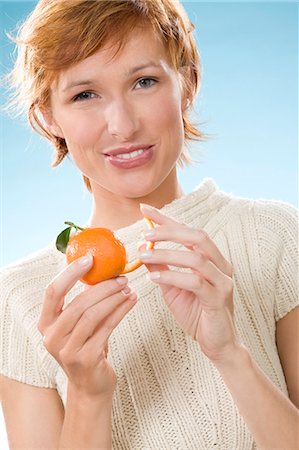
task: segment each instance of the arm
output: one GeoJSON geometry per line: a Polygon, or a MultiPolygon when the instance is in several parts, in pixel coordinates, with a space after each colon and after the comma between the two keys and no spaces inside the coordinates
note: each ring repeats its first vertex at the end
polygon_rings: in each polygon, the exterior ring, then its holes
{"type": "Polygon", "coordinates": [[[299,408],[299,334],[299,307],[297,307],[277,322],[276,333],[277,346],[280,358],[287,384],[290,399],[297,408],[299,408]]]}
{"type": "Polygon", "coordinates": [[[64,409],[60,397],[55,389],[40,388],[32,386],[1,376],[0,382],[2,406],[10,448],[11,450],[24,449],[57,449],[63,421],[64,417],[64,409]]]}
{"type": "Polygon", "coordinates": [[[99,449],[112,449],[111,413],[112,407],[112,400],[110,397],[106,399],[88,397],[79,393],[70,386],[68,390],[67,402],[64,421],[60,438],[59,445],[60,449],[86,448],[99,449]]]}
{"type": "Polygon", "coordinates": [[[82,266],[82,259],[74,262],[54,278],[45,291],[43,306],[38,327],[44,338],[43,342],[46,348],[62,367],[68,379],[67,401],[65,410],[55,389],[46,389],[35,387],[3,377],[1,381],[1,389],[3,408],[11,449],[72,449],[79,448],[90,449],[101,448],[106,450],[111,448],[111,413],[112,399],[116,384],[116,376],[107,359],[107,344],[110,334],[136,303],[137,294],[131,294],[125,276],[118,279],[108,280],[88,288],[77,296],[64,308],[64,297],[78,280],[91,268],[92,260],[82,266]]]}
{"type": "MultiPolygon", "coordinates": [[[[244,418],[255,439],[259,449],[272,449],[276,448],[290,450],[299,448],[299,417],[298,410],[290,400],[277,388],[272,383],[253,360],[247,350],[241,347],[224,360],[214,362],[224,380],[241,414],[244,418]]],[[[290,392],[290,396],[294,403],[298,401],[298,325],[299,309],[298,307],[282,320],[286,322],[278,325],[278,345],[282,357],[288,387],[290,392]],[[284,330],[289,337],[297,337],[291,344],[285,353],[284,345],[288,340],[284,330]]]]}
{"type": "Polygon", "coordinates": [[[136,303],[137,296],[126,286],[128,280],[124,277],[104,281],[93,286],[88,287],[76,297],[63,309],[64,297],[74,285],[92,266],[92,257],[82,257],[72,263],[52,280],[46,290],[41,314],[38,325],[39,330],[43,336],[44,345],[61,366],[68,378],[68,387],[66,409],[59,444],[60,449],[71,449],[78,448],[93,449],[98,448],[107,449],[111,448],[111,419],[112,399],[116,384],[116,376],[113,369],[109,364],[107,358],[108,339],[115,328],[136,303]]]}
{"type": "Polygon", "coordinates": [[[111,448],[111,403],[109,399],[103,401],[92,398],[86,398],[76,392],[68,392],[66,412],[56,390],[36,387],[29,385],[1,376],[0,380],[2,405],[8,438],[10,450],[30,449],[49,450],[55,449],[96,448],[106,449],[111,448]]]}
{"type": "MultiPolygon", "coordinates": [[[[166,304],[183,330],[199,343],[201,349],[219,371],[232,395],[235,403],[254,437],[259,449],[298,449],[298,438],[299,416],[295,406],[272,382],[260,369],[240,342],[234,323],[232,268],[206,234],[199,230],[189,228],[181,225],[152,208],[146,206],[144,210],[147,216],[161,226],[145,234],[146,239],[156,241],[172,241],[185,245],[190,252],[158,249],[140,253],[140,259],[147,263],[150,272],[149,276],[160,285],[166,304]],[[181,273],[168,269],[172,266],[191,268],[191,272],[181,273]]],[[[294,387],[298,379],[298,354],[293,340],[298,336],[297,310],[280,321],[277,328],[278,347],[290,391],[294,397],[299,388],[294,387]]]]}

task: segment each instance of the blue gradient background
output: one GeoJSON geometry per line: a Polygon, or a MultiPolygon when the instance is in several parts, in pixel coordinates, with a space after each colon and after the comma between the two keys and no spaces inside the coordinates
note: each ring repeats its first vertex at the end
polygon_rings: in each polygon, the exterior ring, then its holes
{"type": "MultiPolygon", "coordinates": [[[[297,205],[298,89],[298,8],[296,3],[282,2],[189,2],[183,2],[196,28],[196,36],[202,56],[203,70],[202,88],[196,106],[196,121],[202,124],[201,129],[211,136],[208,142],[192,145],[200,159],[200,163],[179,173],[185,192],[189,192],[205,177],[213,177],[221,189],[242,197],[279,199],[297,205]]],[[[91,205],[90,195],[85,191],[81,178],[70,160],[66,160],[56,169],[51,168],[52,148],[47,142],[31,131],[25,120],[10,118],[2,113],[1,123],[1,266],[23,257],[47,244],[62,230],[64,220],[71,220],[83,225],[89,216],[91,205]]],[[[5,32],[11,32],[32,8],[35,2],[1,1],[0,5],[1,21],[0,28],[1,70],[2,74],[11,67],[13,46],[5,36],[5,32]]],[[[5,101],[7,95],[1,88],[1,102],[5,101]]]]}
{"type": "MultiPolygon", "coordinates": [[[[196,34],[203,61],[203,80],[201,92],[196,105],[197,121],[204,124],[202,130],[214,136],[208,142],[195,147],[201,154],[201,164],[187,169],[179,175],[185,191],[189,193],[205,176],[213,177],[222,189],[239,196],[278,199],[297,205],[298,94],[298,7],[296,2],[205,2],[189,1],[184,4],[197,29],[196,34]]],[[[7,264],[28,254],[45,245],[57,235],[66,219],[83,224],[89,215],[91,201],[71,161],[66,161],[57,169],[50,169],[52,149],[46,142],[31,132],[24,122],[1,115],[1,154],[0,265],[7,264]]],[[[19,21],[31,10],[35,2],[21,1],[0,1],[0,34],[1,74],[11,68],[13,47],[6,38],[5,32],[11,32],[19,21]]],[[[0,409],[0,441],[2,450],[8,450],[3,421],[0,409]]],[[[1,87],[1,104],[7,96],[1,87]]]]}

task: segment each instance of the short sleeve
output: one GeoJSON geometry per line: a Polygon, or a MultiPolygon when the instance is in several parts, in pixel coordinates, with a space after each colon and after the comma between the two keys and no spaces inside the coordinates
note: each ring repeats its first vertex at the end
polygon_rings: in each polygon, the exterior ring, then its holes
{"type": "Polygon", "coordinates": [[[52,388],[56,387],[55,377],[57,372],[58,365],[54,359],[46,350],[42,342],[42,337],[37,328],[38,319],[40,314],[43,295],[43,287],[46,281],[44,276],[34,274],[34,268],[30,269],[30,262],[23,270],[21,267],[7,268],[3,269],[0,273],[0,373],[12,379],[28,384],[40,387],[52,388]],[[31,277],[27,276],[31,272],[31,277]]]}
{"type": "Polygon", "coordinates": [[[274,297],[274,316],[276,321],[281,320],[284,316],[298,305],[298,212],[294,206],[282,202],[268,201],[266,202],[259,202],[256,212],[256,221],[259,240],[259,249],[263,274],[268,290],[274,297]]]}

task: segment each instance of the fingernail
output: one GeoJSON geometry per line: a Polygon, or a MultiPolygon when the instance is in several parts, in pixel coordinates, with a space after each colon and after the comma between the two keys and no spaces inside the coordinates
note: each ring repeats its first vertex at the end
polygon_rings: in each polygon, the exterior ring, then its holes
{"type": "Polygon", "coordinates": [[[128,279],[125,277],[117,277],[116,280],[120,285],[126,285],[128,283],[128,279]]]}
{"type": "Polygon", "coordinates": [[[152,208],[148,205],[143,203],[140,203],[140,209],[147,208],[152,208]]]}
{"type": "Polygon", "coordinates": [[[143,234],[144,238],[148,240],[153,238],[157,235],[156,234],[155,230],[147,230],[149,231],[144,231],[143,234]]]}
{"type": "Polygon", "coordinates": [[[154,207],[150,205],[146,204],[140,203],[140,207],[141,211],[143,209],[147,209],[153,211],[157,211],[157,208],[154,207]]]}
{"type": "Polygon", "coordinates": [[[127,300],[133,301],[137,300],[137,294],[136,293],[132,293],[128,298],[127,300]]]}
{"type": "Polygon", "coordinates": [[[139,254],[139,259],[144,260],[148,260],[152,258],[153,254],[154,253],[150,250],[146,251],[141,251],[139,254]]]}
{"type": "Polygon", "coordinates": [[[155,272],[150,272],[148,273],[148,277],[152,280],[156,280],[160,278],[161,277],[161,273],[157,271],[153,271],[155,272]]]}
{"type": "Polygon", "coordinates": [[[139,241],[137,244],[137,249],[138,251],[142,251],[142,247],[146,248],[147,244],[147,243],[143,241],[139,241]]]}
{"type": "Polygon", "coordinates": [[[128,287],[130,286],[126,286],[121,292],[125,295],[129,294],[131,291],[132,290],[128,287]]]}
{"type": "Polygon", "coordinates": [[[91,264],[93,261],[93,256],[90,254],[88,254],[84,256],[79,258],[77,261],[79,266],[84,267],[91,265],[91,264]]]}

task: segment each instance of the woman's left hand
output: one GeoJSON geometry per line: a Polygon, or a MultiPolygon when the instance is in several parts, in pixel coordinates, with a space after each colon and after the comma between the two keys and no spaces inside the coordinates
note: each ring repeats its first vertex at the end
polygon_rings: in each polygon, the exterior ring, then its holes
{"type": "Polygon", "coordinates": [[[209,359],[214,362],[229,358],[231,354],[240,344],[234,324],[233,313],[233,292],[232,269],[231,265],[222,255],[216,246],[204,231],[188,227],[175,221],[164,215],[158,210],[147,205],[141,205],[141,212],[160,226],[143,234],[147,241],[172,241],[185,246],[187,251],[179,250],[157,249],[146,251],[141,251],[139,257],[141,261],[145,263],[149,271],[149,277],[155,282],[160,285],[165,301],[174,317],[184,332],[198,342],[202,350],[209,359]],[[170,270],[169,265],[178,267],[191,269],[191,271],[179,272],[175,270],[170,270]]]}

